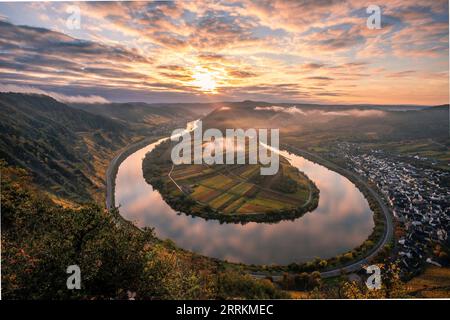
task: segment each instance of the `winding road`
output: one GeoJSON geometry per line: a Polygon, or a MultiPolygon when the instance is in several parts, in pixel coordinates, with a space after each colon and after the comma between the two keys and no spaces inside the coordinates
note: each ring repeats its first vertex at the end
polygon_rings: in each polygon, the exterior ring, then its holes
{"type": "MultiPolygon", "coordinates": [[[[347,178],[351,177],[366,188],[374,198],[381,208],[385,218],[386,228],[383,236],[374,248],[369,252],[367,256],[351,263],[335,269],[327,271],[321,273],[322,278],[332,277],[340,275],[343,272],[348,273],[358,271],[380,252],[393,238],[393,220],[390,211],[379,194],[368,185],[367,182],[356,174],[344,168],[338,167],[340,171],[344,173],[347,178]]],[[[337,167],[337,165],[316,155],[295,147],[289,145],[288,147],[311,161],[315,160],[320,163],[331,169],[337,167]]]]}
{"type": "Polygon", "coordinates": [[[106,172],[106,191],[105,204],[107,209],[110,210],[115,207],[115,202],[114,198],[115,190],[115,181],[118,169],[122,161],[126,159],[130,154],[142,148],[158,139],[158,137],[152,136],[130,145],[121,150],[110,162],[106,172]]]}
{"type": "MultiPolygon", "coordinates": [[[[385,218],[386,226],[384,234],[377,244],[365,257],[335,269],[325,271],[321,273],[322,278],[338,276],[343,273],[357,272],[381,251],[393,238],[393,221],[392,216],[388,208],[379,194],[365,182],[362,178],[350,171],[340,167],[335,164],[316,155],[295,147],[289,145],[289,150],[293,150],[301,156],[324,165],[334,171],[333,168],[343,173],[348,179],[356,181],[367,189],[381,208],[385,218]]],[[[133,152],[157,140],[157,137],[150,137],[131,145],[123,150],[111,160],[106,173],[106,208],[110,209],[115,206],[114,199],[115,180],[120,163],[129,155],[133,152]]],[[[250,273],[256,278],[262,278],[268,275],[263,273],[250,273]]],[[[282,274],[270,274],[275,279],[282,274]]]]}

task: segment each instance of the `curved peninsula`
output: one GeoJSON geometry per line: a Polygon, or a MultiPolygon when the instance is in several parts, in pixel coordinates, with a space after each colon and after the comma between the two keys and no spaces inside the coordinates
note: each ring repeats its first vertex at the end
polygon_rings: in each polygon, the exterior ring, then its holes
{"type": "Polygon", "coordinates": [[[260,175],[260,165],[210,165],[202,164],[185,164],[174,166],[170,157],[171,145],[170,141],[164,141],[151,152],[146,154],[142,165],[145,180],[160,192],[166,202],[174,209],[189,215],[201,217],[207,219],[215,219],[221,222],[239,223],[256,222],[277,222],[283,220],[290,220],[298,218],[317,207],[319,198],[319,191],[314,182],[296,168],[290,165],[286,158],[280,156],[280,166],[277,174],[269,176],[260,175]]]}

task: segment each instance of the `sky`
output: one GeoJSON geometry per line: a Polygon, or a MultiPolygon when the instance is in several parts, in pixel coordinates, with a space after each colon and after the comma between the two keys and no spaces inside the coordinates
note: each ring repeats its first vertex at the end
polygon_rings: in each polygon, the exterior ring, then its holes
{"type": "Polygon", "coordinates": [[[201,102],[254,100],[258,101],[339,104],[401,104],[430,105],[447,104],[449,100],[449,37],[448,2],[443,0],[379,0],[371,2],[357,0],[230,1],[109,2],[32,2],[0,3],[0,91],[36,92],[49,94],[60,100],[75,102],[141,101],[146,102],[201,102]],[[371,29],[366,26],[370,14],[366,10],[369,4],[377,4],[381,10],[381,29],[371,29]],[[74,21],[73,14],[80,9],[79,29],[74,21]]]}

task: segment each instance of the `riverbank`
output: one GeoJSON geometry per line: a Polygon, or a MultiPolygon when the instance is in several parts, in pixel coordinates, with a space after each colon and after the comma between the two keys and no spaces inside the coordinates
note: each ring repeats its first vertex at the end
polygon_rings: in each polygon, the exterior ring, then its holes
{"type": "Polygon", "coordinates": [[[250,222],[263,223],[277,223],[286,220],[294,220],[301,217],[305,214],[312,211],[317,208],[319,197],[319,192],[314,189],[311,193],[311,199],[308,203],[301,207],[288,210],[282,210],[265,213],[234,214],[225,214],[215,211],[201,211],[195,212],[188,210],[181,204],[173,198],[167,198],[167,203],[173,208],[187,215],[198,217],[208,220],[216,220],[222,223],[234,223],[245,224],[250,222]]]}
{"type": "Polygon", "coordinates": [[[106,197],[105,204],[107,210],[112,210],[115,206],[115,181],[120,164],[130,155],[140,149],[153,142],[157,141],[160,137],[151,136],[143,139],[126,147],[119,152],[111,161],[107,169],[106,174],[106,197]]]}
{"type": "MultiPolygon", "coordinates": [[[[343,261],[336,267],[327,262],[333,259],[314,261],[300,265],[296,264],[274,266],[252,265],[248,264],[227,262],[216,258],[209,258],[216,262],[219,261],[221,265],[246,271],[254,275],[261,274],[275,276],[281,272],[290,272],[294,273],[303,272],[310,272],[321,269],[323,277],[337,276],[343,272],[353,272],[361,269],[362,265],[367,264],[369,260],[376,256],[388,241],[390,239],[389,232],[384,232],[383,241],[377,241],[371,250],[363,250],[359,252],[364,256],[359,255],[350,257],[344,257],[349,260],[343,261]],[[322,267],[318,267],[321,262],[322,267]],[[327,263],[324,265],[323,261],[327,263]],[[302,266],[305,268],[298,268],[302,266]]],[[[122,161],[130,154],[141,146],[156,140],[154,136],[153,139],[140,142],[131,146],[113,159],[111,168],[117,167],[108,171],[111,173],[110,181],[114,181],[117,173],[117,169],[122,161]]],[[[297,150],[293,153],[297,153],[312,161],[320,164],[332,170],[337,172],[350,179],[348,173],[335,168],[329,163],[324,162],[320,163],[318,159],[309,154],[303,153],[297,150]]],[[[114,192],[114,186],[110,185],[110,192],[114,192]]],[[[205,256],[197,253],[193,253],[198,256],[205,256]]],[[[387,223],[388,228],[386,230],[390,230],[389,225],[392,224],[387,223]]],[[[178,249],[184,252],[188,249],[178,249]]]]}
{"type": "Polygon", "coordinates": [[[151,153],[147,153],[142,164],[145,181],[161,194],[164,200],[170,207],[179,212],[194,217],[200,217],[206,220],[216,220],[222,223],[234,223],[245,224],[250,222],[275,223],[285,220],[294,220],[317,208],[319,200],[319,190],[315,184],[307,175],[290,165],[287,159],[282,158],[279,171],[275,176],[259,176],[259,166],[223,165],[212,166],[204,165],[186,165],[174,166],[170,158],[170,142],[164,142],[154,148],[151,153]],[[286,186],[290,182],[291,190],[286,186]]]}
{"type": "Polygon", "coordinates": [[[373,259],[393,240],[393,232],[394,226],[393,221],[393,217],[388,207],[378,193],[364,180],[356,174],[337,165],[317,155],[289,145],[284,145],[286,150],[294,153],[323,166],[342,175],[351,181],[363,194],[366,198],[370,207],[374,213],[374,219],[375,225],[374,230],[367,240],[372,241],[377,236],[376,232],[380,230],[380,218],[383,218],[383,228],[382,233],[372,247],[364,251],[363,256],[343,264],[339,267],[327,270],[326,267],[321,273],[322,277],[328,277],[337,276],[342,272],[354,272],[360,270],[363,266],[368,264],[373,259]]]}

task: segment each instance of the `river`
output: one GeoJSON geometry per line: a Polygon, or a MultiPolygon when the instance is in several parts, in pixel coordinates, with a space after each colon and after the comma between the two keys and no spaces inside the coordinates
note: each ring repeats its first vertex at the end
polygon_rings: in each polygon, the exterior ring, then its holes
{"type": "Polygon", "coordinates": [[[120,214],[126,219],[132,221],[139,227],[154,227],[157,236],[162,239],[171,239],[180,247],[204,255],[230,261],[264,265],[277,264],[285,265],[294,262],[301,263],[317,257],[326,259],[348,251],[360,245],[370,234],[374,226],[373,215],[367,201],[357,187],[345,177],[318,164],[286,151],[281,151],[280,154],[287,157],[293,166],[304,172],[309,178],[315,182],[320,191],[319,203],[316,209],[293,221],[284,221],[274,224],[263,223],[231,224],[221,224],[217,221],[179,214],[164,201],[159,192],[155,190],[145,181],[142,171],[142,161],[146,153],[152,151],[162,140],[148,145],[130,155],[120,164],[116,178],[115,189],[115,204],[120,207],[120,214]]]}

